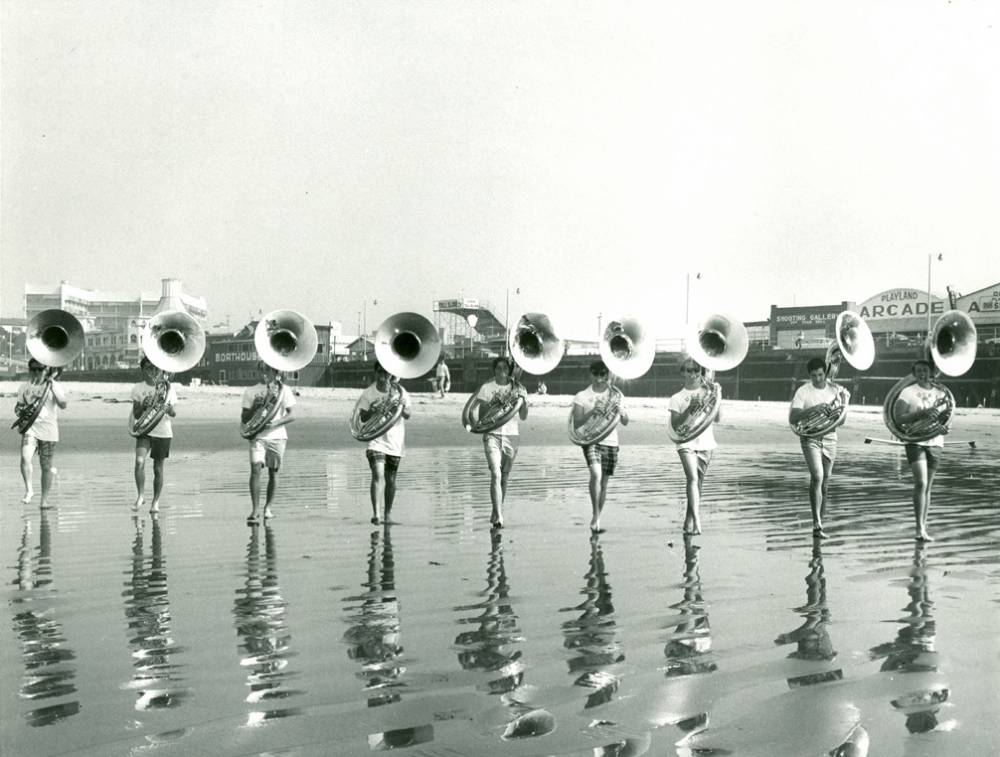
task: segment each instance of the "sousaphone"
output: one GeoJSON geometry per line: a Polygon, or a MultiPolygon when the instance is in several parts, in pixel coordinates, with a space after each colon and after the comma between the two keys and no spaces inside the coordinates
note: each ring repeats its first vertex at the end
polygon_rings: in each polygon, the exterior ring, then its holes
{"type": "Polygon", "coordinates": [[[650,332],[639,319],[632,316],[611,319],[603,332],[599,345],[599,351],[603,361],[609,370],[609,398],[578,428],[574,423],[572,408],[568,422],[568,432],[571,442],[582,446],[599,443],[613,431],[620,421],[620,412],[623,394],[613,383],[615,377],[626,379],[636,379],[645,374],[652,364],[655,354],[655,340],[650,332]]]}
{"type": "Polygon", "coordinates": [[[435,366],[442,348],[440,336],[434,324],[422,315],[411,312],[401,312],[387,318],[379,327],[375,336],[375,355],[379,363],[391,377],[388,396],[368,408],[368,418],[363,422],[360,417],[360,398],[350,418],[350,429],[353,437],[360,442],[368,442],[384,434],[397,422],[403,411],[403,395],[397,379],[415,379],[425,374],[435,366]]]}
{"type": "MultiPolygon", "coordinates": [[[[521,369],[533,375],[543,375],[551,371],[559,364],[565,351],[564,341],[558,336],[549,316],[545,314],[528,312],[521,315],[508,335],[509,354],[521,369]]],[[[472,394],[465,404],[462,414],[462,423],[468,432],[484,434],[501,427],[518,413],[523,403],[523,387],[512,370],[507,389],[496,394],[488,405],[475,402],[479,389],[472,394]]]]}
{"type": "Polygon", "coordinates": [[[835,339],[828,347],[825,358],[826,373],[829,383],[836,391],[836,398],[829,405],[812,407],[795,424],[790,424],[793,431],[798,435],[806,438],[821,437],[841,425],[848,409],[848,394],[845,388],[834,381],[844,359],[857,370],[864,371],[871,367],[875,354],[874,338],[870,329],[861,316],[847,309],[838,315],[835,326],[835,339]]]}
{"type": "Polygon", "coordinates": [[[241,425],[240,435],[249,440],[261,432],[274,417],[278,409],[283,382],[280,372],[296,371],[308,365],[316,355],[318,340],[315,328],[310,320],[294,310],[279,309],[270,312],[261,318],[256,327],[254,337],[256,351],[263,362],[280,373],[273,381],[268,382],[266,395],[255,404],[250,418],[241,425]]]}
{"type": "MultiPolygon", "coordinates": [[[[922,356],[932,362],[939,372],[949,376],[961,376],[970,369],[975,360],[977,349],[977,334],[975,325],[967,314],[955,308],[955,297],[949,287],[949,297],[952,308],[939,317],[929,335],[922,356]]],[[[934,407],[936,414],[928,414],[908,424],[897,420],[899,397],[902,391],[917,381],[912,374],[899,380],[887,394],[883,407],[883,419],[886,426],[893,435],[906,443],[918,443],[949,432],[955,404],[954,394],[935,376],[930,380],[931,386],[939,391],[940,398],[934,407]]]]}
{"type": "Polygon", "coordinates": [[[140,340],[142,350],[151,363],[161,371],[154,384],[154,392],[138,418],[130,416],[128,426],[130,434],[135,437],[146,435],[159,423],[166,411],[171,379],[173,375],[193,368],[200,361],[206,346],[206,339],[204,331],[196,319],[186,312],[179,310],[164,310],[148,320],[141,333],[140,340]]]}
{"type": "Polygon", "coordinates": [[[51,383],[59,374],[61,368],[69,364],[81,354],[85,342],[83,326],[75,316],[63,309],[47,309],[35,315],[27,324],[26,346],[29,353],[34,359],[46,366],[42,385],[33,398],[29,402],[15,406],[16,419],[11,427],[22,434],[26,433],[36,420],[51,390],[51,383]]]}
{"type": "Polygon", "coordinates": [[[749,348],[749,335],[743,323],[734,317],[716,312],[690,327],[685,338],[686,354],[703,368],[698,394],[690,400],[695,409],[676,428],[672,420],[668,424],[668,435],[677,444],[684,444],[702,434],[717,417],[721,406],[721,386],[713,380],[715,372],[729,370],[738,366],[745,358],[749,348]]]}

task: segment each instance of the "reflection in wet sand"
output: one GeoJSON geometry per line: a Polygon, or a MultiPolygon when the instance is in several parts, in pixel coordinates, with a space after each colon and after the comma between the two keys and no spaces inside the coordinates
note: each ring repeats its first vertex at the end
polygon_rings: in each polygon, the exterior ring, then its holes
{"type": "Polygon", "coordinates": [[[265,545],[264,560],[260,554],[259,539],[261,528],[256,526],[251,529],[246,555],[246,574],[244,586],[237,590],[233,609],[237,633],[241,640],[238,649],[241,655],[240,665],[248,669],[246,702],[256,707],[248,713],[246,725],[253,726],[268,720],[299,714],[300,708],[258,708],[257,705],[269,703],[273,700],[290,698],[302,694],[301,690],[286,688],[287,681],[295,675],[287,670],[289,659],[296,654],[290,651],[291,636],[285,618],[287,604],[278,583],[276,542],[271,526],[264,527],[265,545]]]}
{"type": "Polygon", "coordinates": [[[592,692],[586,698],[585,709],[609,702],[619,687],[619,678],[613,668],[626,659],[620,642],[610,586],[598,534],[593,534],[590,541],[590,556],[583,589],[584,601],[575,607],[561,609],[560,612],[581,612],[579,616],[562,624],[565,639],[564,646],[576,654],[568,660],[570,674],[574,676],[574,685],[588,688],[592,692]]]}
{"type": "MultiPolygon", "coordinates": [[[[831,617],[827,602],[826,580],[823,566],[822,543],[821,539],[814,539],[808,573],[805,578],[807,603],[795,609],[804,619],[802,624],[793,631],[780,634],[775,640],[775,644],[782,645],[795,643],[797,648],[787,656],[792,659],[817,662],[830,662],[837,654],[829,634],[831,617]]],[[[843,679],[842,669],[824,670],[787,678],[787,684],[792,688],[843,679]]]]}
{"type": "Polygon", "coordinates": [[[41,510],[37,556],[33,555],[31,545],[31,520],[25,517],[17,564],[17,585],[19,590],[11,602],[16,611],[13,618],[14,632],[21,642],[24,673],[18,694],[24,700],[45,702],[64,697],[64,701],[33,708],[23,714],[29,726],[47,726],[77,714],[81,707],[76,695],[76,669],[72,662],[76,654],[67,646],[61,623],[53,619],[55,591],[52,575],[52,542],[48,511],[41,510]]]}
{"type": "Polygon", "coordinates": [[[949,730],[955,723],[939,724],[938,712],[951,694],[939,675],[938,654],[936,650],[936,622],[932,614],[933,604],[929,596],[926,557],[927,543],[917,542],[906,590],[910,599],[904,610],[909,614],[898,621],[903,624],[894,640],[869,649],[871,660],[884,659],[880,669],[884,673],[916,674],[902,676],[897,679],[905,689],[890,704],[904,715],[907,730],[912,733],[922,733],[936,729],[949,730]]]}
{"type": "Polygon", "coordinates": [[[133,516],[135,532],[132,551],[132,567],[123,593],[133,665],[133,678],[124,686],[137,691],[135,710],[141,710],[177,707],[190,692],[182,684],[181,667],[176,660],[176,655],[183,651],[183,647],[176,646],[171,634],[171,616],[167,588],[166,562],[163,555],[161,526],[158,517],[152,518],[151,553],[148,562],[144,551],[143,521],[133,516]]]}
{"type": "MultiPolygon", "coordinates": [[[[362,669],[358,675],[365,683],[364,688],[369,708],[400,702],[406,683],[401,680],[407,669],[400,658],[404,650],[401,644],[400,611],[395,582],[395,567],[390,526],[386,525],[383,532],[377,530],[371,531],[367,567],[367,577],[362,586],[368,590],[365,594],[348,597],[345,601],[359,604],[348,606],[348,622],[352,624],[342,637],[348,644],[348,658],[362,663],[362,669]]],[[[412,746],[433,740],[433,725],[426,724],[418,726],[390,729],[367,735],[369,747],[373,752],[412,746]]]]}

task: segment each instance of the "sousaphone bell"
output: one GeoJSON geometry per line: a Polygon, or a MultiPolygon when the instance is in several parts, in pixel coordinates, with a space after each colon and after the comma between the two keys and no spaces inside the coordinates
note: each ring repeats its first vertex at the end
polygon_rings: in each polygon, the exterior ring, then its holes
{"type": "Polygon", "coordinates": [[[735,369],[745,358],[749,348],[749,335],[743,323],[734,317],[720,313],[712,313],[690,327],[685,338],[685,346],[688,356],[705,369],[701,377],[701,387],[698,394],[690,400],[696,409],[676,428],[672,422],[668,423],[668,434],[676,444],[683,444],[699,436],[717,417],[721,404],[721,387],[714,379],[714,372],[735,369]]]}
{"type": "MultiPolygon", "coordinates": [[[[418,378],[435,366],[442,348],[440,336],[434,324],[422,315],[411,312],[399,312],[382,322],[375,334],[375,355],[380,365],[393,377],[409,379],[418,378]]],[[[403,411],[402,389],[394,378],[390,382],[388,397],[368,409],[368,418],[363,422],[360,417],[360,399],[350,417],[350,431],[357,441],[368,442],[382,435],[396,423],[403,411]]]]}

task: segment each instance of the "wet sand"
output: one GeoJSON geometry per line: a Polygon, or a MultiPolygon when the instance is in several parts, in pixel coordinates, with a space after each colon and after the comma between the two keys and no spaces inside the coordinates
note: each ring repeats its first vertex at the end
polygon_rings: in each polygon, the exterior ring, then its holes
{"type": "MultiPolygon", "coordinates": [[[[583,458],[564,436],[569,397],[534,401],[507,505],[507,528],[490,534],[486,471],[478,439],[460,429],[461,397],[416,396],[393,527],[370,526],[367,465],[345,424],[357,392],[304,389],[279,486],[276,518],[265,527],[247,528],[246,450],[235,431],[239,390],[183,389],[161,515],[132,514],[131,441],[124,428],[126,387],[70,385],[72,406],[63,416],[54,510],[21,505],[14,432],[0,446],[0,548],[4,558],[6,622],[0,623],[1,746],[15,755],[258,755],[358,755],[388,750],[424,755],[677,754],[824,755],[863,730],[875,755],[998,754],[1000,578],[996,412],[961,411],[952,436],[978,439],[980,448],[948,447],[931,510],[932,545],[913,543],[909,474],[899,448],[864,445],[864,436],[887,437],[877,408],[855,410],[842,435],[825,543],[810,538],[805,469],[781,404],[727,403],[705,492],[702,537],[682,540],[683,476],[665,435],[665,400],[636,400],[604,517],[607,533],[591,539],[583,458]]],[[[3,388],[0,412],[11,413],[11,393],[3,388]]]]}

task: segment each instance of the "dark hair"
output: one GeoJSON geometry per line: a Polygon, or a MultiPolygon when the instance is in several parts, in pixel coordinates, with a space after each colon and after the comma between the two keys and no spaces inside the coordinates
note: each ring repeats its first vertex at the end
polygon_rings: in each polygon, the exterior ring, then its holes
{"type": "Polygon", "coordinates": [[[826,372],[826,365],[825,361],[821,358],[813,358],[808,361],[806,366],[809,373],[817,369],[822,369],[826,372]]]}
{"type": "Polygon", "coordinates": [[[605,375],[609,374],[609,369],[603,360],[596,360],[590,364],[589,370],[592,375],[605,375]]]}
{"type": "Polygon", "coordinates": [[[681,359],[679,366],[679,372],[685,372],[686,366],[690,364],[696,367],[700,373],[701,367],[691,356],[686,356],[681,359]]]}
{"type": "Polygon", "coordinates": [[[911,367],[911,374],[918,365],[922,365],[926,366],[929,370],[933,372],[933,366],[931,362],[925,359],[921,359],[915,360],[911,367]]]}
{"type": "Polygon", "coordinates": [[[29,371],[34,370],[44,370],[46,366],[35,358],[30,358],[28,362],[28,367],[29,371]]]}
{"type": "Polygon", "coordinates": [[[495,358],[492,362],[492,367],[494,371],[498,365],[502,363],[507,364],[509,372],[512,368],[511,360],[508,357],[502,356],[495,358]]]}
{"type": "Polygon", "coordinates": [[[382,373],[389,376],[389,371],[378,361],[376,360],[373,365],[373,370],[375,374],[382,373]]]}
{"type": "Polygon", "coordinates": [[[139,365],[140,369],[144,369],[148,366],[152,364],[148,357],[144,355],[141,359],[139,365]]]}

